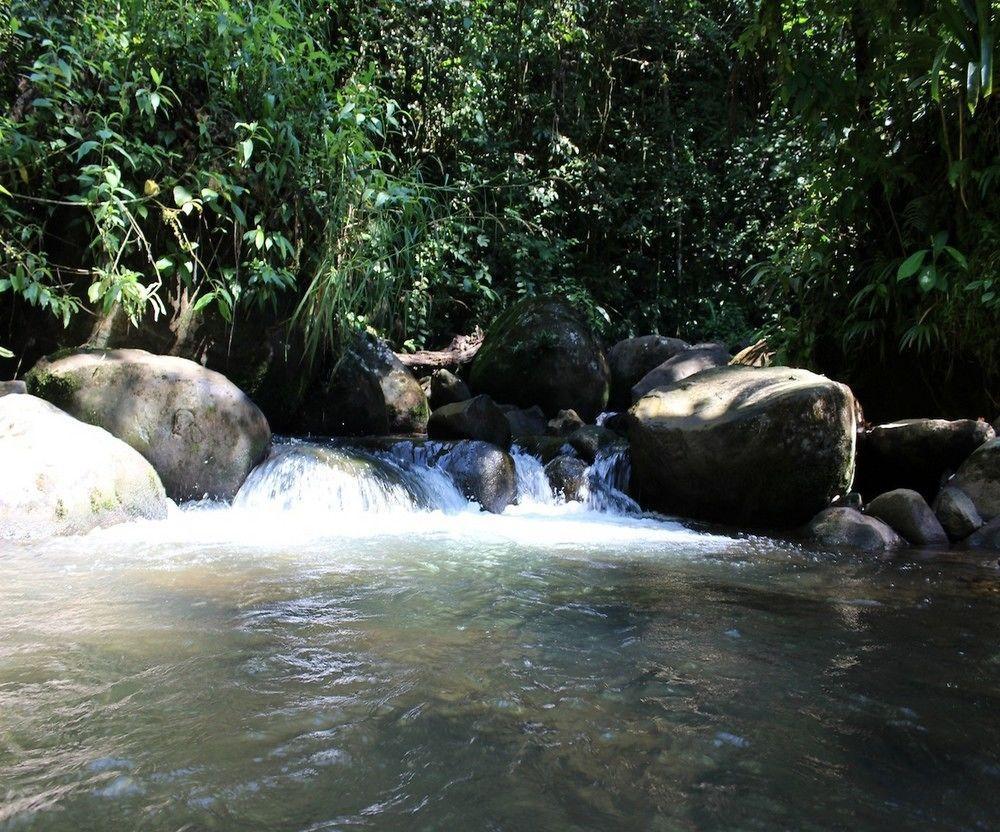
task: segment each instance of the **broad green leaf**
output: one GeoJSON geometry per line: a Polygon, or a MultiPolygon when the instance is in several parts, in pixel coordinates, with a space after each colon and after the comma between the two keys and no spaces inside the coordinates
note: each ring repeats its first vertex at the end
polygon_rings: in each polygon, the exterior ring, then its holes
{"type": "Polygon", "coordinates": [[[180,185],[176,185],[173,190],[173,195],[175,203],[178,208],[182,208],[193,200],[191,193],[187,189],[180,185]]]}
{"type": "Polygon", "coordinates": [[[928,265],[922,269],[918,278],[918,285],[922,292],[927,292],[934,288],[937,283],[937,271],[933,265],[928,265]]]}
{"type": "Polygon", "coordinates": [[[899,267],[897,271],[897,280],[903,280],[915,275],[923,263],[927,253],[927,249],[922,249],[909,256],[899,267]]]}
{"type": "Polygon", "coordinates": [[[215,292],[213,291],[205,294],[198,298],[193,307],[193,312],[199,312],[215,299],[215,292]]]}
{"type": "Polygon", "coordinates": [[[951,256],[953,260],[957,263],[964,269],[968,269],[968,263],[964,254],[958,250],[950,246],[944,246],[943,250],[951,256]]]}
{"type": "Polygon", "coordinates": [[[243,165],[247,165],[250,159],[254,149],[254,142],[250,139],[244,139],[240,144],[242,155],[242,161],[243,165]]]}

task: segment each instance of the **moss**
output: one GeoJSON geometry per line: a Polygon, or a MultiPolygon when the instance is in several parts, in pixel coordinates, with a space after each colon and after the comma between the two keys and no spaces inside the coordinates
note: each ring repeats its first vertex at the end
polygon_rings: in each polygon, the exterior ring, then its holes
{"type": "Polygon", "coordinates": [[[29,371],[25,378],[28,393],[39,397],[61,407],[67,404],[81,387],[80,381],[71,376],[52,373],[47,368],[36,368],[29,371]]]}
{"type": "Polygon", "coordinates": [[[92,513],[97,514],[104,512],[114,511],[121,503],[120,495],[114,494],[110,496],[103,495],[99,488],[92,488],[90,495],[90,506],[92,513]]]}
{"type": "Polygon", "coordinates": [[[55,518],[60,521],[64,520],[67,516],[67,510],[64,503],[62,499],[58,499],[56,503],[55,508],[55,518]]]}

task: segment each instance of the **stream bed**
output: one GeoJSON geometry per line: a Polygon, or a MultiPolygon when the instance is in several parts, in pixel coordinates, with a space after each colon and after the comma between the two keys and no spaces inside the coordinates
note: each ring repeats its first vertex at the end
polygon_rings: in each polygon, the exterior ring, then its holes
{"type": "Polygon", "coordinates": [[[200,506],[174,511],[167,521],[119,526],[80,537],[0,546],[0,830],[242,830],[873,830],[991,830],[1000,827],[1000,578],[994,558],[954,555],[943,561],[908,552],[891,561],[823,553],[758,538],[714,535],[655,518],[600,513],[581,506],[525,504],[497,517],[473,510],[312,513],[200,506]]]}

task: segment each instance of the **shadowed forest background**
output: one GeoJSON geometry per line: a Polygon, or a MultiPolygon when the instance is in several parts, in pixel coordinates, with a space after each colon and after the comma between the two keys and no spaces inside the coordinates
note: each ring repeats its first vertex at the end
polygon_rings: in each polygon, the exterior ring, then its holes
{"type": "Polygon", "coordinates": [[[4,378],[23,373],[46,351],[82,342],[147,346],[217,364],[252,391],[250,354],[264,343],[292,369],[334,361],[349,332],[369,327],[402,351],[438,346],[491,320],[522,295],[567,296],[607,341],[651,332],[743,346],[765,338],[779,361],[816,369],[850,383],[873,416],[994,415],[1000,396],[1000,108],[992,91],[996,15],[988,1],[785,2],[380,0],[376,3],[143,0],[15,3],[0,5],[0,364],[4,378]]]}

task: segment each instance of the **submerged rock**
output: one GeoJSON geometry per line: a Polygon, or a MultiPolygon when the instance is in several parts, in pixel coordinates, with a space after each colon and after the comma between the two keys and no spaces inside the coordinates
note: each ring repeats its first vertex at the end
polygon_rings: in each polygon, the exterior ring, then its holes
{"type": "Polygon", "coordinates": [[[0,399],[0,538],[28,538],[85,533],[93,529],[136,519],[165,519],[168,506],[164,488],[154,469],[140,454],[102,428],[80,422],[53,405],[31,395],[11,395],[0,399]]]}
{"type": "Polygon", "coordinates": [[[528,436],[537,436],[546,434],[547,422],[543,411],[537,405],[524,409],[509,405],[501,405],[509,425],[512,437],[516,438],[528,436]]]}
{"type": "Polygon", "coordinates": [[[988,521],[1000,515],[1000,439],[992,439],[978,448],[961,466],[949,484],[958,487],[969,496],[982,518],[988,521]]]}
{"type": "Polygon", "coordinates": [[[731,357],[726,347],[721,344],[699,344],[678,354],[654,368],[639,380],[630,390],[633,403],[653,389],[670,386],[679,381],[706,370],[728,365],[731,357]]]}
{"type": "Polygon", "coordinates": [[[896,532],[880,519],[865,515],[853,508],[832,507],[822,511],[808,524],[807,533],[815,542],[825,546],[842,547],[868,552],[881,552],[901,547],[906,543],[896,532]]]}
{"type": "Polygon", "coordinates": [[[80,350],[39,361],[26,378],[30,392],[59,406],[77,418],[103,428],[141,453],[156,469],[169,497],[178,501],[203,498],[231,500],[252,468],[266,455],[271,436],[267,420],[253,402],[224,376],[183,358],[154,355],[141,350],[80,350]]]}
{"type": "Polygon", "coordinates": [[[506,416],[488,396],[480,395],[471,399],[442,406],[432,413],[427,427],[428,437],[440,439],[476,439],[492,443],[504,449],[509,448],[511,441],[511,431],[506,416]]]}
{"type": "Polygon", "coordinates": [[[936,499],[933,506],[936,516],[950,539],[954,541],[962,540],[969,536],[983,525],[983,521],[971,499],[960,488],[949,486],[942,490],[936,499]]]}
{"type": "Polygon", "coordinates": [[[615,344],[607,353],[610,375],[609,405],[617,410],[627,408],[632,402],[631,389],[649,372],[666,361],[690,348],[688,343],[680,339],[657,335],[647,335],[625,339],[615,344]]]}
{"type": "Polygon", "coordinates": [[[605,407],[608,395],[608,365],[599,344],[588,327],[565,302],[556,299],[532,298],[517,303],[493,323],[471,367],[469,382],[474,392],[489,394],[494,400],[526,407],[537,404],[549,415],[571,407],[586,419],[592,419],[605,407]]]}
{"type": "Polygon", "coordinates": [[[856,404],[849,387],[804,370],[734,366],[708,370],[642,397],[628,413],[634,485],[643,506],[708,520],[757,526],[792,527],[802,523],[850,489],[854,468],[856,404]]]}
{"type": "Polygon", "coordinates": [[[880,495],[870,502],[866,509],[866,513],[883,521],[910,543],[916,545],[947,545],[948,538],[944,528],[922,496],[914,490],[900,488],[880,495]]]}
{"type": "Polygon", "coordinates": [[[909,419],[876,426],[858,435],[857,486],[864,494],[876,494],[899,488],[915,489],[927,499],[932,499],[940,489],[943,479],[956,471],[969,455],[996,435],[987,423],[973,420],[909,419]]]}
{"type": "Polygon", "coordinates": [[[510,454],[491,443],[474,440],[465,440],[456,443],[442,455],[438,463],[452,478],[465,497],[476,502],[489,512],[500,513],[515,500],[516,492],[516,470],[514,461],[510,454]]]}
{"type": "Polygon", "coordinates": [[[559,456],[546,464],[544,470],[553,492],[562,497],[567,501],[581,501],[585,499],[586,495],[587,473],[588,467],[586,463],[577,458],[569,456],[559,456]]]}
{"type": "Polygon", "coordinates": [[[437,369],[430,375],[430,404],[433,410],[445,405],[465,401],[473,397],[470,390],[464,381],[447,369],[437,369]]]}

